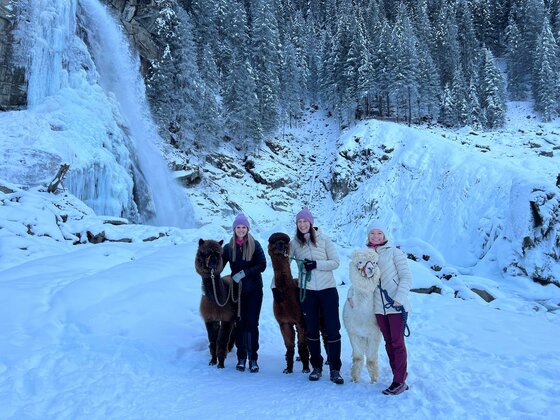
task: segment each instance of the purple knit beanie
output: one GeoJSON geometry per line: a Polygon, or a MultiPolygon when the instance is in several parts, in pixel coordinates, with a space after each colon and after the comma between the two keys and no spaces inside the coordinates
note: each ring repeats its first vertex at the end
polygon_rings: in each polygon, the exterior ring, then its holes
{"type": "Polygon", "coordinates": [[[242,225],[246,226],[249,231],[250,227],[250,224],[248,219],[243,213],[239,213],[236,217],[232,225],[232,230],[236,231],[235,230],[235,228],[240,225],[242,225]]]}
{"type": "Polygon", "coordinates": [[[314,222],[314,218],[310,210],[306,207],[305,206],[296,216],[296,223],[297,225],[297,221],[302,219],[308,221],[312,226],[314,222]]]}

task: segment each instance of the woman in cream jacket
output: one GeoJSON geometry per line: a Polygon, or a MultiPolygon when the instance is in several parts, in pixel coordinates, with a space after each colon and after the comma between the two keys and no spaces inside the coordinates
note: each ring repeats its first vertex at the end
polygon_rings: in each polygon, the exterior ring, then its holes
{"type": "Polygon", "coordinates": [[[376,319],[385,340],[385,345],[393,375],[393,383],[382,392],[387,395],[397,395],[408,389],[406,382],[407,372],[407,352],[404,337],[404,332],[407,318],[410,308],[408,294],[412,284],[412,276],[407,262],[407,258],[401,250],[391,245],[386,234],[387,230],[381,223],[375,222],[368,229],[368,246],[376,250],[379,255],[378,265],[381,271],[379,283],[374,293],[374,303],[376,319]]]}
{"type": "Polygon", "coordinates": [[[339,297],[333,271],[339,267],[340,262],[335,246],[327,236],[314,229],[313,224],[314,218],[309,209],[305,208],[296,215],[296,235],[291,241],[291,256],[304,264],[298,264],[302,269],[301,277],[309,279],[302,294],[305,298],[301,304],[306,324],[308,346],[310,353],[310,360],[313,368],[308,380],[315,381],[320,379],[322,375],[323,358],[321,354],[320,337],[320,320],[322,316],[327,337],[327,347],[331,381],[337,384],[343,384],[344,381],[340,374],[341,362],[341,345],[339,307],[339,297]]]}

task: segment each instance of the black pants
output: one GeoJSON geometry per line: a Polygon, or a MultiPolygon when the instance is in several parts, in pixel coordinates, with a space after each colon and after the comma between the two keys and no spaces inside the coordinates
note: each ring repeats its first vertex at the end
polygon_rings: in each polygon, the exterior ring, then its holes
{"type": "Polygon", "coordinates": [[[259,332],[258,327],[263,298],[263,289],[258,289],[250,292],[241,293],[241,301],[240,318],[236,324],[236,333],[235,342],[237,349],[237,355],[238,359],[258,360],[259,338],[259,332]]]}
{"type": "Polygon", "coordinates": [[[306,297],[302,305],[306,324],[308,348],[309,348],[311,365],[315,368],[322,368],[323,362],[323,358],[321,354],[320,331],[320,317],[322,313],[324,325],[328,339],[327,345],[329,365],[331,370],[340,370],[341,366],[341,345],[339,309],[339,296],[336,288],[330,288],[318,291],[310,290],[306,290],[306,297]]]}

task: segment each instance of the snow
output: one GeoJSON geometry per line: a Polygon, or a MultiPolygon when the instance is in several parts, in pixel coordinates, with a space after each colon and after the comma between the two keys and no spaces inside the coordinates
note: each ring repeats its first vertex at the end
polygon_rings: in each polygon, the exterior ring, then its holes
{"type": "MultiPolygon", "coordinates": [[[[223,371],[207,365],[209,358],[205,328],[198,311],[200,280],[193,267],[198,238],[228,238],[229,232],[211,225],[189,230],[172,229],[159,240],[143,242],[147,230],[158,231],[162,228],[121,224],[132,241],[62,246],[50,255],[29,260],[0,271],[0,400],[3,418],[237,418],[244,416],[251,418],[332,418],[367,417],[374,413],[385,418],[555,418],[560,408],[558,336],[559,316],[530,300],[545,293],[543,287],[526,281],[518,288],[523,300],[500,288],[499,281],[481,277],[457,275],[450,283],[435,277],[423,264],[410,261],[416,288],[436,284],[445,290],[440,294],[411,294],[412,312],[408,323],[412,333],[408,340],[410,390],[395,398],[380,394],[392,379],[384,349],[380,349],[380,381],[371,385],[364,369],[360,383],[350,383],[351,349],[347,334],[342,330],[342,373],[347,382],[342,386],[333,385],[326,377],[317,383],[310,383],[297,362],[294,374],[283,374],[285,348],[272,311],[272,295],[266,288],[260,323],[260,373],[236,372],[234,353],[229,355],[223,371]],[[475,295],[454,298],[452,289],[462,293],[470,287],[483,287],[495,293],[497,304],[488,304],[475,295]]],[[[26,236],[28,243],[51,244],[56,237],[26,236]]],[[[346,248],[336,277],[343,280],[349,263],[346,248]]],[[[560,303],[560,293],[551,286],[546,293],[560,303]]],[[[348,286],[338,286],[341,300],[346,296],[348,286]]],[[[270,265],[264,274],[265,282],[273,276],[270,265]]],[[[1,236],[10,246],[15,236],[1,236]]],[[[84,218],[93,224],[96,216],[91,215],[84,218]]],[[[23,196],[49,194],[21,192],[23,196]]],[[[267,238],[256,234],[263,245],[267,238]]],[[[0,233],[6,228],[3,216],[0,233]]]]}
{"type": "MultiPolygon", "coordinates": [[[[558,121],[542,124],[528,103],[510,103],[506,128],[493,132],[405,126],[371,120],[360,122],[342,131],[323,109],[308,110],[297,126],[269,136],[253,155],[245,158],[228,143],[203,159],[192,157],[203,180],[157,208],[157,225],[131,224],[134,159],[139,159],[138,138],[149,153],[158,154],[158,140],[141,136],[153,131],[135,68],[137,63],[123,45],[116,47],[124,91],[118,92],[99,63],[111,64],[88,49],[80,38],[53,30],[52,8],[76,3],[35,1],[44,8],[46,26],[63,37],[54,43],[57,51],[64,41],[72,44],[68,75],[42,50],[52,71],[35,66],[33,105],[27,110],[0,113],[0,371],[0,419],[247,418],[453,418],[556,419],[560,410],[560,337],[560,288],[552,284],[542,286],[530,280],[533,275],[546,274],[559,281],[560,265],[553,255],[559,249],[559,195],[556,181],[560,143],[558,121]],[[272,311],[272,294],[266,285],[260,323],[259,374],[235,371],[235,353],[230,354],[222,371],[208,365],[206,329],[198,311],[201,281],[193,266],[198,239],[229,239],[233,217],[242,209],[250,219],[252,233],[264,247],[271,232],[295,232],[294,216],[305,204],[311,208],[319,227],[334,240],[342,260],[336,275],[342,308],[348,286],[347,275],[350,252],[364,243],[366,226],[375,218],[389,226],[391,238],[408,255],[415,288],[438,288],[441,293],[411,293],[408,391],[397,397],[380,394],[392,379],[384,348],[380,348],[380,382],[371,385],[364,369],[360,383],[350,383],[351,349],[346,332],[342,328],[342,386],[333,385],[326,377],[312,384],[297,366],[293,375],[283,374],[285,347],[272,311]],[[72,168],[57,194],[48,194],[45,187],[63,161],[72,168]],[[179,228],[174,226],[179,214],[195,220],[196,227],[179,228]],[[542,225],[535,228],[530,202],[538,204],[542,225]],[[193,207],[172,206],[188,194],[193,207]],[[127,88],[140,93],[139,102],[131,104],[127,88]],[[488,303],[474,290],[487,292],[495,299],[488,303]],[[139,119],[126,114],[122,107],[135,109],[139,119]],[[526,248],[525,237],[535,245],[526,248]]],[[[97,36],[121,37],[94,0],[80,2],[97,36]]],[[[170,182],[161,174],[148,170],[144,182],[170,182]]],[[[267,286],[273,276],[270,263],[262,278],[267,286]]],[[[166,150],[169,160],[189,161],[166,150]]],[[[176,177],[193,173],[191,166],[176,177]]]]}

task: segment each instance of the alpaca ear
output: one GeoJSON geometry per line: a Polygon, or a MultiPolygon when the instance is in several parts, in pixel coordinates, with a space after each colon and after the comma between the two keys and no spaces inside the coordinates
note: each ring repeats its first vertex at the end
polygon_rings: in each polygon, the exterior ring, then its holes
{"type": "Polygon", "coordinates": [[[204,240],[203,239],[199,239],[199,246],[201,246],[204,242],[204,240]]]}
{"type": "Polygon", "coordinates": [[[220,246],[222,246],[224,241],[223,239],[219,241],[220,246]]]}

